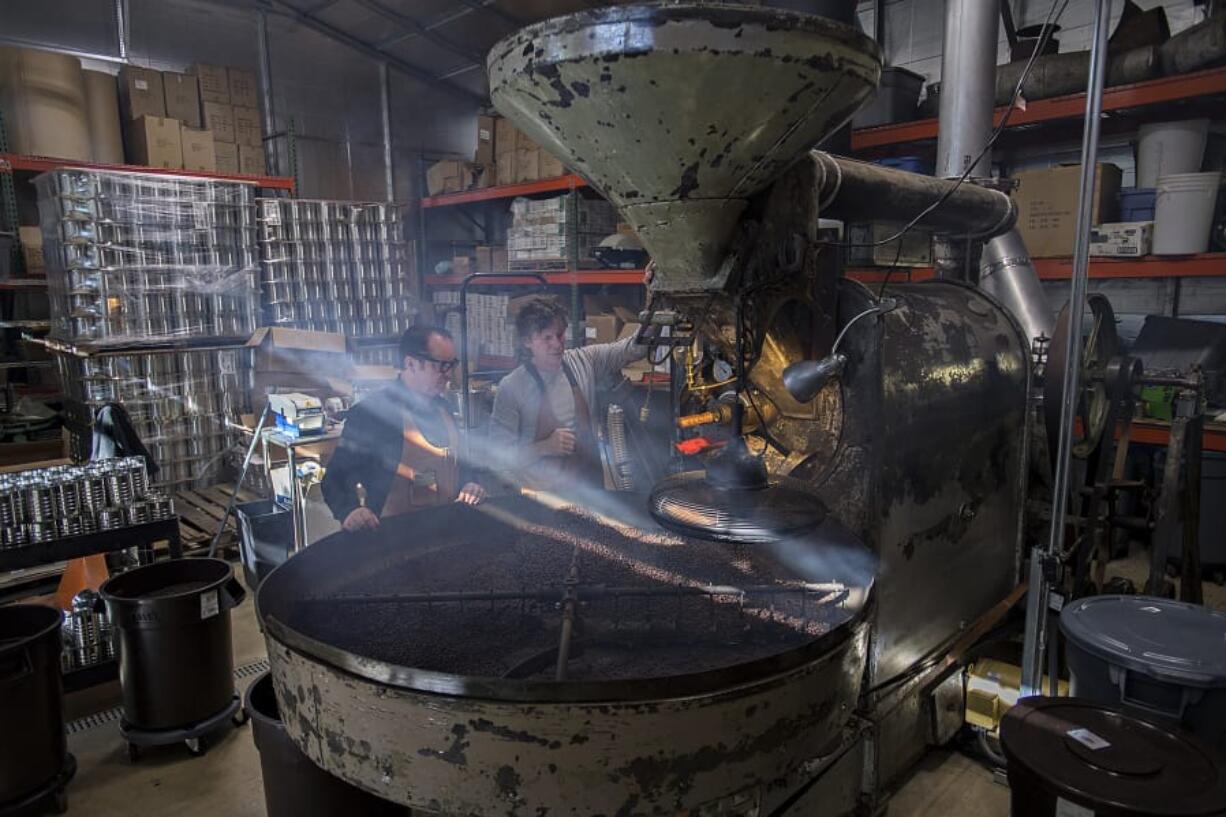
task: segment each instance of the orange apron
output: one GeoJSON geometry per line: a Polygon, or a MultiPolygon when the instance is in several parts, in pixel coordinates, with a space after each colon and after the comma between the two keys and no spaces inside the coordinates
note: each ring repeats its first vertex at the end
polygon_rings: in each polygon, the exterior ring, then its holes
{"type": "Polygon", "coordinates": [[[458,497],[460,488],[457,456],[459,436],[455,421],[447,411],[440,407],[438,411],[443,419],[448,441],[446,449],[434,446],[419,430],[408,410],[404,411],[404,425],[401,458],[380,515],[384,518],[412,512],[426,507],[451,503],[458,497]]]}
{"type": "MultiPolygon", "coordinates": [[[[577,480],[603,487],[603,470],[595,433],[592,428],[588,404],[569,371],[562,367],[573,394],[575,418],[575,450],[568,456],[546,457],[541,460],[541,467],[535,470],[536,481],[542,480],[548,484],[535,486],[542,489],[554,488],[577,480]]],[[[554,414],[547,392],[538,374],[538,383],[541,387],[541,399],[537,417],[534,441],[539,442],[546,439],[557,429],[563,427],[554,414]]]]}

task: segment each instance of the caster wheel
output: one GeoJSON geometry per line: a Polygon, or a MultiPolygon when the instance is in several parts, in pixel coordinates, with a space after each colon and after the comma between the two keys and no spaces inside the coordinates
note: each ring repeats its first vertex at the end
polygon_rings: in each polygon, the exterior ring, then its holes
{"type": "Polygon", "coordinates": [[[204,738],[190,738],[185,741],[189,754],[194,757],[199,757],[206,753],[208,747],[204,738]]]}
{"type": "Polygon", "coordinates": [[[133,743],[127,743],[127,751],[129,760],[134,763],[139,760],[140,751],[138,746],[133,743]]]}
{"type": "Polygon", "coordinates": [[[62,790],[55,793],[53,801],[53,811],[57,814],[65,814],[68,809],[68,798],[66,790],[62,790]]]}
{"type": "Polygon", "coordinates": [[[231,719],[234,726],[241,727],[247,724],[250,719],[250,715],[244,708],[240,708],[238,712],[231,719]]]}

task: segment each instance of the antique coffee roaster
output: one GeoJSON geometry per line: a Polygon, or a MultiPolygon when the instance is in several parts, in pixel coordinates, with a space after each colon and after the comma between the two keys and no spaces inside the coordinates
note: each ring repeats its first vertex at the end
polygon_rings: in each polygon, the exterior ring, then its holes
{"type": "Polygon", "coordinates": [[[1028,445],[1032,336],[990,294],[958,281],[864,285],[841,277],[838,242],[821,229],[819,218],[907,222],[957,243],[985,241],[1012,229],[1016,212],[1005,193],[860,163],[811,149],[850,118],[877,86],[882,56],[867,36],[821,17],[754,6],[653,3],[581,12],[530,26],[495,45],[488,62],[492,99],[502,113],[616,204],[657,263],[642,338],[672,355],[678,412],[702,429],[711,449],[642,497],[570,497],[585,515],[522,498],[416,514],[370,538],[342,537],[314,545],[269,576],[258,595],[277,692],[289,736],[320,766],[362,788],[425,812],[445,815],[842,814],[868,807],[931,744],[944,742],[962,724],[962,683],[943,660],[952,642],[1018,586],[1028,445]]]}

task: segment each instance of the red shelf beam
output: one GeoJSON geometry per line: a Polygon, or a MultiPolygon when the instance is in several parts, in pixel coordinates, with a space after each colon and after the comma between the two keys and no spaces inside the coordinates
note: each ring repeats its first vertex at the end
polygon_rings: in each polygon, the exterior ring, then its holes
{"type": "Polygon", "coordinates": [[[536,181],[444,194],[423,198],[420,205],[424,208],[434,208],[517,197],[549,192],[566,191],[588,186],[586,181],[574,173],[564,176],[536,181]]]}
{"type": "MultiPolygon", "coordinates": [[[[644,274],[644,270],[585,270],[576,272],[548,272],[543,273],[549,285],[561,285],[642,284],[644,274]]],[[[533,277],[526,276],[522,278],[477,278],[469,285],[498,286],[538,286],[541,282],[533,277]]],[[[426,276],[425,283],[431,286],[460,286],[466,276],[456,274],[426,276]]]]}
{"type": "MultiPolygon", "coordinates": [[[[1186,256],[1150,256],[1138,259],[1095,258],[1091,260],[1089,273],[1092,279],[1136,279],[1202,277],[1226,277],[1226,253],[1206,253],[1186,256]]],[[[1072,258],[1041,258],[1033,260],[1040,280],[1069,280],[1072,272],[1072,258]]],[[[934,277],[934,270],[926,268],[899,268],[889,273],[889,280],[898,282],[927,280],[934,277]]],[[[885,279],[888,271],[881,269],[851,269],[846,272],[848,277],[866,283],[879,283],[885,279]]]]}
{"type": "Polygon", "coordinates": [[[263,189],[279,189],[294,192],[294,181],[290,177],[256,176],[181,169],[171,169],[121,164],[109,164],[15,154],[0,154],[0,172],[26,171],[31,172],[43,172],[65,168],[79,168],[120,172],[132,172],[171,176],[212,179],[250,184],[263,189]]]}
{"type": "MultiPolygon", "coordinates": [[[[1226,94],[1226,68],[1217,68],[1184,75],[1167,77],[1104,89],[1102,108],[1105,112],[1217,94],[1226,94]]],[[[937,138],[938,126],[935,118],[855,130],[852,135],[852,149],[856,151],[937,138]]],[[[1026,108],[1015,110],[1010,119],[1011,126],[1082,117],[1085,111],[1085,93],[1069,95],[1029,102],[1026,108]]],[[[996,109],[995,123],[999,124],[1006,108],[996,109]]]]}
{"type": "MultiPolygon", "coordinates": [[[[1133,443],[1166,446],[1169,441],[1169,423],[1148,419],[1134,419],[1129,437],[1133,443]]],[[[1204,450],[1216,452],[1226,452],[1226,427],[1216,424],[1205,426],[1202,445],[1204,450]]]]}

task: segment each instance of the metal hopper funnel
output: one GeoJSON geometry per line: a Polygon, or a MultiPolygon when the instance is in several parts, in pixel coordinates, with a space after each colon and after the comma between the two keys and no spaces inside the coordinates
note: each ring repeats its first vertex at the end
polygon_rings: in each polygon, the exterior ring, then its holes
{"type": "Polygon", "coordinates": [[[526,134],[581,175],[617,206],[658,264],[654,288],[677,293],[709,290],[750,196],[769,186],[796,157],[848,120],[874,90],[880,77],[881,55],[875,42],[851,28],[813,15],[752,6],[661,2],[591,10],[548,20],[521,30],[494,45],[487,62],[494,106],[526,134]]]}

